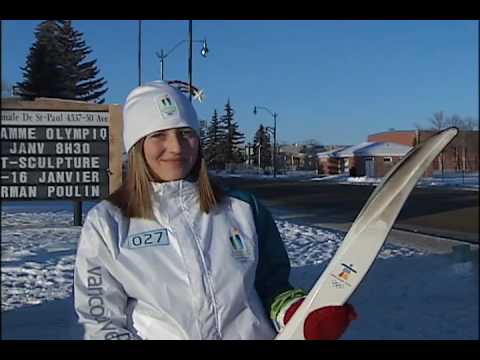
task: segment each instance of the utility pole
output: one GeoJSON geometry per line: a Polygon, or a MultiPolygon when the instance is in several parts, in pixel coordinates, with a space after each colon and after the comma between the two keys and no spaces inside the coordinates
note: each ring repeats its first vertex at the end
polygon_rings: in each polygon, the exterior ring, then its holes
{"type": "Polygon", "coordinates": [[[138,86],[140,86],[142,82],[141,69],[141,50],[142,30],[142,20],[138,20],[138,86]]]}
{"type": "Polygon", "coordinates": [[[274,124],[273,133],[274,137],[273,152],[273,175],[275,179],[276,177],[277,170],[276,161],[276,157],[277,153],[276,148],[277,141],[276,140],[276,128],[277,130],[276,124],[276,120],[277,114],[278,113],[274,112],[274,124]]]}
{"type": "Polygon", "coordinates": [[[267,130],[273,131],[274,142],[273,147],[273,160],[272,158],[273,166],[273,177],[276,178],[277,169],[276,166],[276,132],[277,128],[276,123],[277,116],[278,114],[265,107],[261,106],[254,106],[253,112],[255,116],[257,113],[257,108],[262,109],[266,111],[273,117],[274,121],[274,125],[273,130],[271,127],[267,127],[267,130]]]}
{"type": "Polygon", "coordinates": [[[201,53],[202,57],[207,57],[209,50],[207,46],[206,38],[203,40],[192,40],[192,22],[190,19],[189,21],[188,38],[180,41],[170,50],[165,52],[162,48],[160,52],[156,52],[157,57],[160,59],[160,71],[161,79],[164,80],[164,70],[165,66],[164,61],[169,55],[183,43],[188,43],[188,79],[189,91],[190,95],[189,98],[192,102],[192,97],[190,89],[192,88],[192,80],[193,48],[193,42],[201,42],[202,46],[201,53]]]}
{"type": "Polygon", "coordinates": [[[193,46],[192,35],[192,20],[189,20],[189,35],[188,39],[189,45],[189,58],[188,65],[189,85],[189,99],[191,103],[192,101],[192,90],[191,92],[192,86],[192,50],[193,46]]]}

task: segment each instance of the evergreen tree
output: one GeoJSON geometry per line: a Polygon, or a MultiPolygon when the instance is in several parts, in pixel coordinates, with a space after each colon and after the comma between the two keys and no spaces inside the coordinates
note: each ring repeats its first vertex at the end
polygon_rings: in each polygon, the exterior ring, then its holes
{"type": "Polygon", "coordinates": [[[83,34],[73,29],[70,21],[48,20],[40,23],[37,28],[35,34],[36,39],[30,50],[25,67],[21,68],[23,72],[24,81],[18,84],[20,94],[25,98],[46,97],[69,99],[75,99],[85,101],[95,101],[100,104],[104,101],[102,97],[108,89],[101,89],[106,83],[103,78],[94,79],[99,72],[95,65],[97,60],[82,62],[91,51],[82,39],[83,34]]]}
{"type": "Polygon", "coordinates": [[[63,86],[65,81],[63,69],[59,61],[62,54],[61,45],[59,41],[60,26],[58,22],[53,20],[48,20],[40,23],[37,27],[35,33],[36,42],[31,46],[26,62],[26,66],[21,68],[23,72],[24,81],[17,84],[20,95],[25,98],[46,97],[54,97],[65,98],[67,95],[63,86]]]}
{"type": "Polygon", "coordinates": [[[234,119],[234,110],[230,104],[230,100],[228,100],[224,110],[225,114],[221,118],[221,125],[225,130],[225,140],[222,142],[221,151],[224,158],[223,159],[225,164],[232,163],[239,163],[243,161],[241,151],[241,145],[243,145],[245,140],[245,135],[238,131],[238,125],[234,119]]]}
{"type": "Polygon", "coordinates": [[[222,146],[225,142],[225,132],[220,123],[216,109],[215,109],[209,126],[208,127],[206,139],[204,145],[204,153],[205,159],[207,166],[216,169],[223,168],[224,166],[222,152],[222,146]]]}
{"type": "Polygon", "coordinates": [[[60,35],[60,40],[63,46],[64,52],[63,62],[68,88],[74,91],[74,95],[76,99],[84,101],[94,101],[98,103],[103,103],[105,98],[101,98],[109,88],[103,88],[106,84],[104,78],[95,79],[99,72],[96,63],[97,59],[86,61],[86,56],[92,52],[83,39],[83,34],[72,27],[71,20],[65,20],[60,22],[62,25],[60,35]]]}
{"type": "Polygon", "coordinates": [[[254,163],[258,166],[264,168],[272,165],[272,147],[269,135],[265,127],[261,124],[255,134],[254,141],[254,163]],[[260,159],[258,158],[260,154],[260,159]]]}
{"type": "Polygon", "coordinates": [[[200,120],[199,118],[199,123],[200,127],[199,128],[200,144],[203,150],[205,148],[205,144],[206,144],[208,140],[207,137],[207,128],[208,124],[207,120],[200,120]]]}

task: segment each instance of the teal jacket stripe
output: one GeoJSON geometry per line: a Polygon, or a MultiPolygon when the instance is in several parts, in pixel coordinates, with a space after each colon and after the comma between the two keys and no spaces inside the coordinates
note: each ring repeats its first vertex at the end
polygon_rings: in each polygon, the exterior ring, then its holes
{"type": "Polygon", "coordinates": [[[251,206],[255,221],[258,237],[259,259],[256,272],[255,287],[265,307],[268,316],[270,316],[270,312],[272,304],[276,296],[293,288],[289,282],[290,266],[288,255],[283,242],[270,212],[263,204],[256,200],[255,196],[251,193],[235,189],[226,189],[227,195],[246,202],[251,206]]]}

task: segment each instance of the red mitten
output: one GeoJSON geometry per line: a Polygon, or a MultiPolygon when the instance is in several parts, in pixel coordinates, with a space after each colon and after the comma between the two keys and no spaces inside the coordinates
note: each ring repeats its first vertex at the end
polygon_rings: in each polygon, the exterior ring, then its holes
{"type": "MultiPolygon", "coordinates": [[[[307,317],[304,324],[304,335],[307,340],[335,340],[341,337],[352,320],[356,319],[357,315],[352,305],[348,303],[342,306],[328,306],[312,311],[307,317]]],[[[288,324],[287,323],[304,300],[303,298],[290,306],[286,312],[284,318],[284,324],[288,324]]]]}

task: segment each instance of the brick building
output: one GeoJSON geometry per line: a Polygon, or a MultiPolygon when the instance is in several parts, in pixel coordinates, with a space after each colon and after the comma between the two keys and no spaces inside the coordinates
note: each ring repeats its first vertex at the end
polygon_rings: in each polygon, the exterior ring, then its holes
{"type": "MultiPolygon", "coordinates": [[[[434,172],[442,171],[451,172],[458,171],[479,172],[479,134],[478,130],[461,130],[457,136],[433,162],[425,174],[429,176],[434,172]]],[[[408,130],[404,131],[390,131],[373,134],[368,136],[368,141],[373,142],[391,142],[409,146],[413,146],[431,137],[437,131],[427,130],[408,130]]]]}
{"type": "Polygon", "coordinates": [[[354,152],[354,160],[353,162],[356,169],[355,173],[359,176],[376,177],[382,177],[411,150],[411,146],[404,145],[390,142],[375,142],[354,152]]]}
{"type": "Polygon", "coordinates": [[[364,142],[359,144],[350,146],[346,146],[326,152],[320,153],[317,154],[319,168],[318,172],[322,174],[340,174],[349,173],[353,176],[356,176],[355,170],[360,166],[355,163],[362,160],[355,158],[355,152],[363,148],[372,144],[371,142],[364,142]]]}

